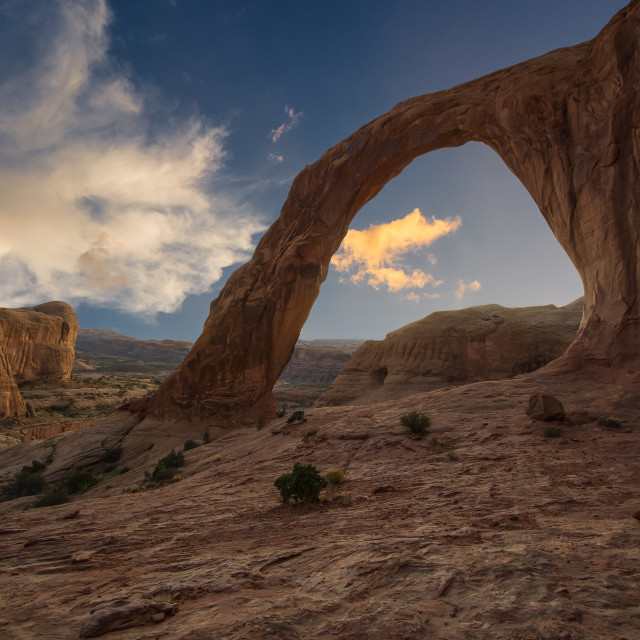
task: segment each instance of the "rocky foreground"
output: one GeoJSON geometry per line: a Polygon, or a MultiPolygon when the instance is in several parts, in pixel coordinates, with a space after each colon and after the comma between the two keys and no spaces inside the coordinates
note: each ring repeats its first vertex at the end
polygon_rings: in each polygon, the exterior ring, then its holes
{"type": "MultiPolygon", "coordinates": [[[[524,377],[439,390],[371,406],[319,408],[307,412],[308,422],[291,427],[283,417],[261,429],[230,430],[209,444],[187,452],[183,479],[161,489],[122,494],[143,479],[142,466],[101,484],[70,504],[20,512],[30,498],[0,504],[0,637],[10,639],[95,637],[115,628],[104,637],[116,639],[302,638],[577,639],[637,639],[640,626],[640,522],[632,517],[640,508],[637,453],[640,442],[638,380],[555,376],[547,368],[524,377]],[[282,507],[273,481],[297,461],[315,465],[323,472],[342,467],[346,481],[325,491],[322,504],[313,508],[282,507]],[[541,436],[546,423],[534,422],[524,414],[530,394],[547,389],[563,402],[567,414],[558,439],[541,436]],[[412,439],[399,424],[399,416],[416,408],[432,417],[431,431],[422,439],[412,439]]],[[[15,447],[14,465],[44,452],[45,442],[15,447]]],[[[134,418],[121,411],[110,417],[124,428],[134,418]]],[[[58,449],[75,434],[57,437],[58,449]]]]}

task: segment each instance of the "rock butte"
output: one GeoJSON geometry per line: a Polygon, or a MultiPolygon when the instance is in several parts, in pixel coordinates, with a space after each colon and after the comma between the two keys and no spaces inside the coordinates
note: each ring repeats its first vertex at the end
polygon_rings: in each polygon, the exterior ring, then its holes
{"type": "Polygon", "coordinates": [[[26,381],[41,378],[69,378],[74,360],[74,346],[78,330],[78,320],[72,307],[65,302],[53,301],[30,308],[12,309],[0,308],[0,418],[25,415],[25,406],[15,381],[26,381]]]}
{"type": "Polygon", "coordinates": [[[479,141],[491,146],[527,189],[580,274],[584,287],[584,315],[577,337],[558,363],[565,371],[591,364],[623,371],[637,366],[640,323],[638,292],[640,281],[638,204],[640,185],[638,178],[640,112],[637,89],[640,83],[640,0],[632,0],[592,41],[555,51],[448,90],[409,99],[355,132],[297,175],[278,219],[260,241],[251,260],[233,273],[215,301],[200,337],[184,361],[160,388],[147,406],[147,415],[160,419],[215,420],[222,424],[254,419],[259,412],[271,416],[275,407],[271,389],[290,358],[301,329],[327,275],[330,259],[339,247],[355,214],[416,157],[437,149],[479,141]]]}
{"type": "Polygon", "coordinates": [[[366,341],[355,353],[326,391],[315,403],[315,407],[375,403],[424,391],[485,380],[498,380],[534,371],[562,355],[575,336],[582,316],[582,299],[563,307],[551,305],[519,308],[506,308],[496,304],[477,306],[455,311],[439,311],[390,333],[381,341],[366,341]]]}

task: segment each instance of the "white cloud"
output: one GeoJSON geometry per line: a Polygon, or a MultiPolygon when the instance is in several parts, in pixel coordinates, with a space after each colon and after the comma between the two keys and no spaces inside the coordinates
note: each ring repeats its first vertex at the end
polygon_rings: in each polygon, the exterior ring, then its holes
{"type": "Polygon", "coordinates": [[[466,282],[461,279],[458,282],[458,288],[454,294],[457,299],[461,300],[464,296],[466,291],[479,291],[481,288],[481,283],[477,280],[466,282]]]}
{"type": "Polygon", "coordinates": [[[304,115],[302,111],[297,112],[291,107],[285,106],[285,113],[289,119],[288,122],[283,123],[278,127],[272,130],[270,135],[273,142],[277,142],[280,137],[291,130],[298,122],[300,118],[304,115]]]}
{"type": "MultiPolygon", "coordinates": [[[[435,287],[442,285],[442,280],[436,280],[433,275],[419,269],[405,270],[402,265],[402,256],[409,252],[418,250],[429,245],[440,237],[456,231],[461,225],[461,218],[439,220],[434,217],[428,221],[417,208],[403,218],[378,225],[372,225],[367,229],[361,231],[352,229],[348,231],[338,252],[333,256],[331,263],[341,272],[356,271],[350,278],[355,284],[366,279],[367,284],[376,289],[386,286],[388,290],[393,292],[409,288],[422,288],[429,284],[435,287]]],[[[433,265],[433,260],[428,258],[433,265]]]]}
{"type": "Polygon", "coordinates": [[[284,159],[282,155],[278,155],[271,153],[269,153],[267,157],[268,160],[273,161],[280,163],[282,163],[284,159]]]}
{"type": "Polygon", "coordinates": [[[143,99],[126,77],[113,68],[107,55],[109,11],[104,0],[60,0],[49,7],[56,17],[37,26],[37,32],[25,34],[32,39],[31,53],[39,52],[31,66],[0,85],[0,214],[3,226],[0,241],[0,306],[21,306],[59,298],[75,303],[84,301],[146,315],[175,311],[188,294],[205,292],[222,274],[222,268],[245,259],[252,248],[252,235],[264,228],[227,193],[211,190],[216,171],[223,167],[225,130],[194,119],[151,139],[143,99]]]}

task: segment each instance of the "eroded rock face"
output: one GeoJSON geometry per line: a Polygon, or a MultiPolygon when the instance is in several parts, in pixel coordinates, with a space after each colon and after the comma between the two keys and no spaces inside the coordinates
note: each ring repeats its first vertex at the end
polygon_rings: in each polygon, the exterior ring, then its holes
{"type": "Polygon", "coordinates": [[[445,91],[411,98],[357,131],[296,176],[279,218],[261,240],[250,262],[235,271],[213,304],[202,334],[181,366],[165,381],[149,405],[149,414],[164,419],[216,420],[231,423],[275,411],[271,389],[290,358],[298,336],[328,271],[329,263],[357,211],[420,154],[477,140],[491,146],[529,191],[552,230],[581,275],[585,291],[583,320],[576,339],[561,360],[564,367],[577,368],[588,362],[611,368],[637,366],[640,325],[638,290],[640,283],[640,183],[638,179],[640,115],[640,0],[632,0],[592,41],[558,50],[445,91]]]}
{"type": "Polygon", "coordinates": [[[560,308],[553,305],[519,308],[506,308],[495,304],[478,306],[455,311],[439,311],[390,333],[381,341],[367,341],[358,349],[326,392],[320,397],[315,406],[332,406],[350,404],[368,404],[439,388],[484,380],[498,380],[533,371],[561,356],[574,339],[582,318],[582,300],[560,308]]]}
{"type": "Polygon", "coordinates": [[[26,409],[24,402],[11,371],[5,347],[4,336],[1,324],[0,327],[0,418],[25,415],[26,409]]]}
{"type": "Polygon", "coordinates": [[[13,309],[0,308],[0,418],[25,414],[25,406],[15,382],[49,377],[63,379],[70,376],[74,358],[74,345],[78,330],[78,323],[76,315],[72,307],[66,303],[54,300],[31,308],[13,309]]]}

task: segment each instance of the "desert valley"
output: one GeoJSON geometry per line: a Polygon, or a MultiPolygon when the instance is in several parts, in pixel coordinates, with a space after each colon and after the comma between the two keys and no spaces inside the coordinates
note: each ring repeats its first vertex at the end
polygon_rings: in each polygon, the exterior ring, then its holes
{"type": "Polygon", "coordinates": [[[408,99],[338,143],[294,179],[280,216],[260,239],[252,258],[231,274],[214,301],[197,341],[138,339],[110,330],[80,327],[74,307],[61,300],[0,311],[0,638],[11,640],[87,638],[181,640],[246,639],[631,640],[640,637],[640,185],[640,0],[632,0],[593,40],[552,52],[443,91],[408,99]],[[365,340],[367,333],[330,340],[300,340],[300,333],[336,253],[358,211],[417,156],[479,140],[493,149],[525,186],[582,278],[585,297],[564,304],[509,307],[491,303],[435,313],[389,332],[383,340],[365,340]]]}

